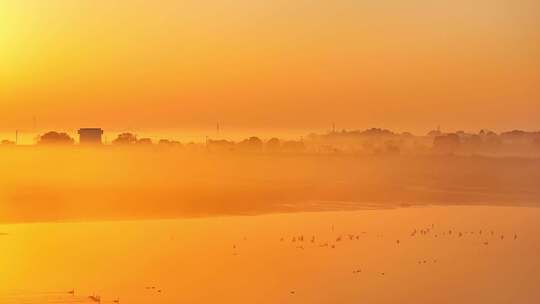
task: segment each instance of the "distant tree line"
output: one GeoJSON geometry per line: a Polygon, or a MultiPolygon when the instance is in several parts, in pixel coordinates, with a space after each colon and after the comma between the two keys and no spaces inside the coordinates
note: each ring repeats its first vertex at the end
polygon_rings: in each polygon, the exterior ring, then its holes
{"type": "MultiPolygon", "coordinates": [[[[514,130],[498,134],[488,130],[481,130],[477,133],[469,133],[462,131],[446,133],[439,130],[430,131],[424,136],[416,136],[408,132],[398,133],[385,129],[375,128],[364,130],[342,131],[332,131],[325,134],[309,134],[306,140],[283,140],[276,138],[272,138],[266,141],[254,136],[238,142],[222,139],[207,139],[205,143],[189,143],[185,145],[175,140],[164,139],[154,142],[149,138],[138,138],[135,134],[127,132],[121,133],[110,143],[114,146],[153,146],[185,148],[201,147],[211,152],[228,152],[233,151],[257,153],[262,152],[297,152],[330,153],[391,154],[432,154],[486,154],[519,155],[540,152],[540,132],[530,132],[519,130],[514,130]]],[[[51,131],[41,135],[37,140],[37,145],[56,145],[65,146],[74,145],[75,141],[68,133],[51,131]]],[[[16,142],[4,140],[0,143],[4,146],[13,146],[16,142]]]]}

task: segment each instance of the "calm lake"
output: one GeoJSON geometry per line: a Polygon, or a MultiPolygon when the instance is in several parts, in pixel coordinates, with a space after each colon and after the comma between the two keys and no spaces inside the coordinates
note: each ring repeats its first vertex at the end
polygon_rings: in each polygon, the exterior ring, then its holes
{"type": "Polygon", "coordinates": [[[540,303],[540,209],[523,207],[450,206],[446,207],[426,207],[338,212],[322,212],[164,220],[68,223],[18,224],[0,225],[0,303],[96,303],[98,295],[102,303],[245,303],[540,303]]]}

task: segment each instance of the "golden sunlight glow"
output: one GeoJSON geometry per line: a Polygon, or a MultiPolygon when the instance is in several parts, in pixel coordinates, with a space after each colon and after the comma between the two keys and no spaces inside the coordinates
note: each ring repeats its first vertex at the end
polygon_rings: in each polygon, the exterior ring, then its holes
{"type": "Polygon", "coordinates": [[[0,51],[1,77],[0,104],[11,109],[9,115],[2,111],[0,129],[28,129],[32,116],[37,116],[43,128],[73,128],[86,124],[118,129],[136,126],[144,128],[201,128],[222,120],[237,128],[277,129],[282,128],[306,129],[327,127],[332,120],[345,127],[365,127],[384,124],[388,127],[425,131],[441,123],[451,128],[489,128],[531,127],[539,113],[528,109],[538,102],[539,62],[538,38],[540,29],[538,1],[480,0],[463,2],[415,0],[404,3],[392,1],[253,1],[239,0],[217,1],[120,1],[6,0],[1,3],[0,51]],[[494,112],[480,124],[476,119],[488,106],[494,112]],[[458,115],[464,122],[455,120],[458,115]]]}
{"type": "Polygon", "coordinates": [[[411,304],[456,303],[465,304],[540,303],[540,0],[0,0],[0,304],[159,304],[166,303],[215,304],[346,304],[350,303],[411,304]]]}

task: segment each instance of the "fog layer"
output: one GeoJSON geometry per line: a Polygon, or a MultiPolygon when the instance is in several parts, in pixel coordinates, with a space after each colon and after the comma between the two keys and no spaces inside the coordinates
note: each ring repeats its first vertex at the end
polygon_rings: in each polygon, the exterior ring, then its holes
{"type": "Polygon", "coordinates": [[[104,147],[100,149],[75,147],[65,148],[21,147],[0,150],[0,222],[183,217],[231,214],[252,214],[276,212],[360,209],[432,204],[534,205],[540,203],[540,159],[442,156],[410,156],[388,155],[384,156],[265,154],[190,152],[173,149],[104,147]]]}

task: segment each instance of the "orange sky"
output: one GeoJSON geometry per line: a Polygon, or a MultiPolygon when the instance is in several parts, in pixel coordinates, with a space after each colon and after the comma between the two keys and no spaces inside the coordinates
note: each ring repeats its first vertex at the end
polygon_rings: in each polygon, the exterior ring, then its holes
{"type": "Polygon", "coordinates": [[[540,105],[540,3],[536,0],[403,1],[303,0],[214,0],[154,1],[132,0],[103,1],[87,0],[2,0],[0,7],[0,132],[31,129],[33,116],[37,117],[39,128],[72,129],[82,126],[96,126],[119,130],[132,128],[154,130],[213,129],[216,121],[232,129],[273,130],[326,130],[335,122],[339,128],[364,128],[374,126],[422,132],[440,125],[447,129],[476,130],[485,127],[497,130],[513,128],[539,129],[540,105]]]}

